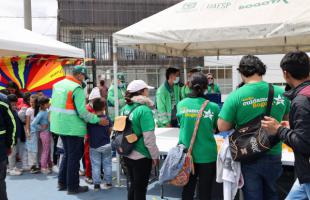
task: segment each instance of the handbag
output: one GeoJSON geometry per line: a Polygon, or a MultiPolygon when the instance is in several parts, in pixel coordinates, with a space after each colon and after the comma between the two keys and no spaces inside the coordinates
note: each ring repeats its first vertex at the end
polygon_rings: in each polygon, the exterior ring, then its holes
{"type": "Polygon", "coordinates": [[[199,110],[198,116],[196,121],[194,131],[191,140],[190,145],[188,150],[184,152],[185,154],[185,160],[183,165],[180,171],[175,178],[169,181],[169,183],[175,186],[183,187],[184,186],[188,183],[189,179],[191,173],[194,174],[194,166],[192,158],[192,153],[193,145],[194,145],[198,130],[201,118],[204,110],[209,102],[210,101],[206,100],[201,107],[200,112],[199,110]]]}
{"type": "Polygon", "coordinates": [[[229,136],[229,144],[232,157],[233,161],[249,162],[255,160],[263,155],[267,151],[269,150],[279,142],[278,137],[268,134],[267,130],[261,127],[261,120],[263,120],[265,116],[270,116],[274,95],[274,89],[272,85],[273,84],[269,84],[269,89],[266,113],[259,116],[248,122],[237,129],[229,136]]]}

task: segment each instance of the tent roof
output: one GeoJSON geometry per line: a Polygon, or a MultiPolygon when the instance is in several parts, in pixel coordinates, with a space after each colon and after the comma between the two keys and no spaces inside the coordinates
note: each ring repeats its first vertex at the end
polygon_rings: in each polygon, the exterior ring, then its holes
{"type": "Polygon", "coordinates": [[[0,27],[0,56],[16,56],[26,54],[26,55],[31,54],[38,54],[55,55],[64,57],[83,58],[84,56],[84,52],[83,50],[64,43],[36,33],[25,29],[18,29],[11,27],[4,26],[6,27],[0,27]]]}
{"type": "Polygon", "coordinates": [[[118,45],[132,47],[140,49],[144,51],[168,55],[179,56],[200,56],[256,54],[284,53],[290,50],[301,49],[299,50],[310,51],[310,0],[213,0],[186,0],[135,24],[112,34],[118,45]]]}

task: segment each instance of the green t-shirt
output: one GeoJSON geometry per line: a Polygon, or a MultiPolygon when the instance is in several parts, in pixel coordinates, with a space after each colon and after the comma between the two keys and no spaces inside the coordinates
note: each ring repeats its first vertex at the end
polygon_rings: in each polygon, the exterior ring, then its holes
{"type": "MultiPolygon", "coordinates": [[[[143,136],[143,132],[154,131],[155,127],[155,124],[153,115],[152,111],[148,106],[144,105],[138,107],[130,114],[129,119],[131,119],[133,132],[139,137],[140,137],[138,141],[135,144],[134,150],[138,151],[138,152],[147,157],[151,159],[151,156],[149,152],[144,143],[143,136]]],[[[127,104],[122,110],[122,115],[128,115],[129,113],[132,109],[140,104],[135,103],[131,105],[127,104]]]]}
{"type": "MultiPolygon", "coordinates": [[[[259,82],[246,84],[240,88],[231,93],[225,101],[220,113],[218,117],[239,127],[245,124],[256,117],[265,113],[266,111],[268,95],[269,87],[267,82],[261,81],[259,82]]],[[[278,86],[274,86],[274,96],[272,108],[271,112],[271,116],[280,122],[285,115],[289,113],[289,108],[290,104],[288,99],[283,96],[284,90],[278,86]]],[[[269,154],[276,155],[281,154],[282,147],[280,142],[274,148],[269,151],[269,154]]]]}
{"type": "MultiPolygon", "coordinates": [[[[209,102],[207,106],[201,119],[198,131],[195,142],[193,148],[192,155],[194,163],[208,163],[215,162],[217,158],[217,147],[215,139],[213,133],[217,126],[217,121],[219,112],[219,108],[217,104],[209,102]]],[[[204,98],[186,98],[180,102],[177,107],[177,116],[180,123],[180,128],[179,143],[184,145],[189,149],[191,139],[194,129],[198,114],[201,107],[205,100],[204,98]]]]}
{"type": "Polygon", "coordinates": [[[212,91],[212,86],[210,85],[208,85],[208,91],[209,95],[211,93],[221,93],[220,89],[218,85],[214,83],[214,87],[213,90],[215,91],[212,91]]]}

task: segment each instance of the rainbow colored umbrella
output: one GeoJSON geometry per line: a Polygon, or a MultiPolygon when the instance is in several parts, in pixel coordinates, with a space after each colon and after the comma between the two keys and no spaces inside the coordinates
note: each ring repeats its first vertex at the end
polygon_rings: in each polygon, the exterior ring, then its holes
{"type": "Polygon", "coordinates": [[[65,75],[63,68],[63,65],[67,63],[67,60],[59,59],[59,57],[53,56],[35,55],[37,56],[30,56],[8,57],[4,57],[0,59],[0,89],[5,88],[8,82],[11,81],[15,82],[18,86],[23,92],[29,91],[34,93],[38,91],[42,91],[46,95],[50,97],[52,92],[52,88],[53,84],[63,79],[65,75]]]}

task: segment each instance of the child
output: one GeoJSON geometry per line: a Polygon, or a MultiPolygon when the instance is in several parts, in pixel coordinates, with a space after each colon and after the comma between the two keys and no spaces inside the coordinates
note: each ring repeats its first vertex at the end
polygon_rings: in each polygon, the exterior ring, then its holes
{"type": "Polygon", "coordinates": [[[110,143],[110,136],[112,128],[112,123],[110,119],[105,115],[104,116],[104,111],[106,107],[104,101],[100,99],[95,99],[93,102],[93,108],[97,116],[101,118],[107,118],[110,122],[108,126],[102,126],[95,124],[89,124],[87,125],[89,137],[90,149],[90,155],[92,170],[92,176],[94,184],[94,190],[99,192],[101,180],[100,178],[101,172],[101,163],[103,166],[104,172],[104,176],[105,184],[103,185],[103,189],[110,189],[112,186],[112,151],[110,143]]]}
{"type": "MultiPolygon", "coordinates": [[[[26,122],[26,112],[27,110],[30,106],[30,98],[31,94],[30,92],[26,92],[24,95],[22,103],[19,106],[21,107],[18,107],[18,114],[19,118],[21,121],[23,125],[23,131],[25,134],[25,138],[26,136],[26,126],[25,128],[26,122]]],[[[28,154],[27,149],[24,145],[24,148],[18,151],[19,155],[23,155],[22,160],[22,167],[23,171],[29,171],[30,169],[29,165],[28,164],[28,154]]],[[[25,140],[26,142],[26,137],[25,140]]]]}
{"type": "Polygon", "coordinates": [[[22,174],[22,170],[16,167],[16,158],[18,150],[19,150],[19,155],[22,159],[23,164],[25,163],[25,159],[23,159],[27,156],[24,156],[25,148],[25,133],[24,129],[23,124],[19,118],[18,116],[17,109],[18,98],[15,94],[11,94],[7,96],[7,97],[11,107],[13,115],[15,119],[16,123],[16,129],[15,142],[16,142],[12,149],[12,151],[8,158],[9,163],[8,168],[8,174],[13,176],[17,176],[22,174]]]}
{"type": "Polygon", "coordinates": [[[50,158],[51,142],[51,135],[49,131],[48,111],[47,111],[49,107],[49,98],[45,97],[46,96],[42,96],[38,98],[38,103],[40,107],[40,111],[34,119],[31,124],[32,129],[33,129],[37,132],[39,132],[39,137],[41,141],[42,145],[41,160],[40,159],[41,168],[41,172],[45,174],[48,174],[52,172],[50,171],[48,167],[51,162],[50,158]]]}
{"type": "Polygon", "coordinates": [[[30,173],[34,174],[39,172],[41,170],[37,167],[38,151],[38,135],[37,131],[34,127],[30,126],[34,118],[38,114],[39,110],[38,103],[38,99],[37,95],[31,95],[30,100],[30,105],[31,107],[26,110],[26,137],[27,135],[26,143],[28,155],[28,162],[30,167],[30,173]]]}

